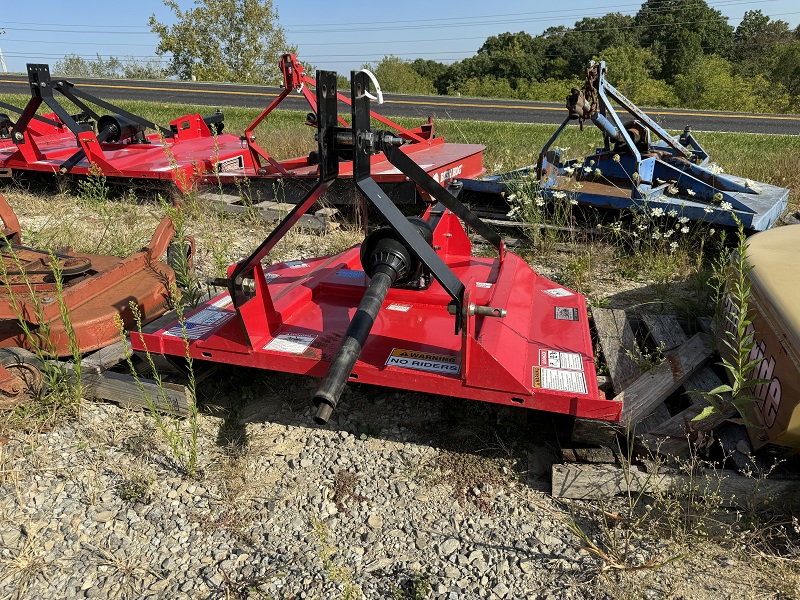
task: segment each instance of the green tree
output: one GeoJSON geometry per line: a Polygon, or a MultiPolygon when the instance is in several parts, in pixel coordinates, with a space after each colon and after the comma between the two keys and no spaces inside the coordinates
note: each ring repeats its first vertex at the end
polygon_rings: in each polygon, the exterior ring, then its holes
{"type": "Polygon", "coordinates": [[[110,78],[120,78],[123,67],[123,63],[117,58],[111,56],[107,59],[102,58],[98,53],[95,59],[85,59],[78,55],[72,54],[68,54],[54,65],[54,72],[60,74],[75,77],[88,77],[109,79],[110,78]]]}
{"type": "Polygon", "coordinates": [[[171,26],[159,22],[153,13],[149,20],[150,29],[161,38],[156,51],[159,55],[171,54],[167,73],[185,80],[194,78],[201,80],[275,84],[280,81],[279,56],[285,52],[296,53],[296,48],[287,44],[284,31],[278,22],[278,14],[272,0],[195,0],[195,8],[181,11],[176,0],[163,0],[166,7],[172,10],[177,22],[171,26]]]}
{"type": "Polygon", "coordinates": [[[652,49],[662,62],[660,77],[671,83],[678,74],[687,73],[698,56],[714,54],[726,59],[731,56],[733,41],[733,28],[727,23],[727,19],[720,11],[713,9],[703,0],[646,0],[635,17],[636,25],[641,28],[641,45],[652,49]]]}
{"type": "Polygon", "coordinates": [[[742,20],[734,33],[733,44],[733,55],[738,64],[738,71],[745,74],[764,73],[769,70],[768,59],[773,53],[777,46],[790,43],[793,39],[793,34],[787,22],[780,20],[773,21],[759,10],[752,10],[745,13],[742,20]]]}
{"type": "Polygon", "coordinates": [[[570,78],[582,72],[589,60],[611,46],[637,45],[639,35],[632,16],[615,13],[610,13],[600,17],[585,18],[575,23],[574,28],[557,27],[546,30],[541,37],[547,41],[546,56],[550,62],[545,70],[548,77],[559,77],[570,78]]]}
{"type": "Polygon", "coordinates": [[[418,58],[409,63],[413,70],[424,79],[432,82],[439,94],[445,94],[448,86],[447,75],[449,69],[448,65],[437,61],[418,58]]]}
{"type": "Polygon", "coordinates": [[[541,75],[544,64],[544,51],[545,47],[543,43],[525,32],[513,33],[507,32],[496,36],[490,36],[478,50],[478,56],[489,60],[484,61],[489,71],[481,75],[491,75],[499,79],[506,79],[514,88],[518,80],[536,79],[541,75]]]}
{"type": "Polygon", "coordinates": [[[418,74],[409,63],[398,57],[390,55],[385,57],[376,65],[365,64],[364,68],[369,69],[376,77],[383,91],[388,92],[412,94],[435,94],[436,90],[432,82],[418,74]]]}
{"type": "Polygon", "coordinates": [[[653,74],[658,72],[660,65],[660,60],[651,50],[630,45],[608,47],[595,58],[607,61],[609,80],[614,87],[636,104],[648,106],[673,106],[677,104],[678,100],[673,89],[666,82],[654,78],[653,74]]]}
{"type": "Polygon", "coordinates": [[[765,89],[763,78],[744,78],[735,74],[732,63],[721,57],[712,55],[699,57],[687,72],[676,76],[674,86],[683,106],[690,108],[734,111],[759,112],[769,110],[773,105],[758,92],[765,89]]]}
{"type": "Polygon", "coordinates": [[[125,60],[122,66],[122,74],[124,78],[131,79],[165,79],[167,76],[165,69],[161,61],[153,60],[137,60],[130,58],[125,60]]]}
{"type": "Polygon", "coordinates": [[[772,66],[770,74],[770,80],[775,84],[782,86],[791,96],[795,97],[800,96],[800,41],[793,41],[793,42],[776,47],[773,53],[771,62],[772,66]]]}

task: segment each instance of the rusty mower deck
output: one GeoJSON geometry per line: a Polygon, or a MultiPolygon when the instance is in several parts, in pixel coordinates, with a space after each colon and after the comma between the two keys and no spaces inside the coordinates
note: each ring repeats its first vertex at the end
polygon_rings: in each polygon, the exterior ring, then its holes
{"type": "MultiPolygon", "coordinates": [[[[74,349],[82,354],[113,344],[119,337],[118,316],[127,329],[135,324],[131,303],[137,306],[143,322],[149,322],[165,312],[170,304],[170,286],[176,281],[173,269],[159,260],[166,252],[175,234],[173,222],[167,216],[160,222],[149,244],[140,251],[126,258],[68,251],[53,253],[23,246],[17,217],[0,194],[0,217],[4,225],[4,238],[0,253],[0,349],[5,350],[1,357],[4,367],[30,362],[31,355],[20,350],[48,356],[70,356],[74,349]],[[71,347],[71,336],[77,347],[71,347]]],[[[6,368],[0,367],[0,405],[10,406],[22,399],[25,389],[6,368]]]]}

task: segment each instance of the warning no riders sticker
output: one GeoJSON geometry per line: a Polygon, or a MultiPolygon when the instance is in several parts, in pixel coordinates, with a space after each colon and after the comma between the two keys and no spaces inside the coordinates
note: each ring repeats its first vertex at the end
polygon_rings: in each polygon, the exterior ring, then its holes
{"type": "Polygon", "coordinates": [[[433,372],[452,374],[458,374],[460,371],[460,357],[454,356],[399,349],[393,349],[390,354],[385,364],[391,366],[433,372]]]}

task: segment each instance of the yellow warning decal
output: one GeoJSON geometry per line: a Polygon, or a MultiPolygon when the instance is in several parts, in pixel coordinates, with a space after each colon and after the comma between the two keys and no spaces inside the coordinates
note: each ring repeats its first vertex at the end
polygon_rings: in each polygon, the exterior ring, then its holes
{"type": "Polygon", "coordinates": [[[445,355],[418,351],[413,351],[401,349],[393,349],[386,361],[386,365],[404,368],[434,372],[456,374],[460,373],[460,356],[445,355]]]}

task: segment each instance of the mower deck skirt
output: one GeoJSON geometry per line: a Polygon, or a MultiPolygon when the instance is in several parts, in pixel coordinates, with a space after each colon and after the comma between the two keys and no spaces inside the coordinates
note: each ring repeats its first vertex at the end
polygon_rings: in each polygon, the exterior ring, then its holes
{"type": "MultiPolygon", "coordinates": [[[[471,304],[504,307],[508,314],[503,318],[474,316],[460,335],[454,335],[454,318],[447,309],[450,298],[436,281],[426,290],[390,288],[349,381],[524,407],[618,422],[621,403],[605,399],[598,390],[584,297],[536,274],[520,257],[507,252],[503,260],[468,256],[450,257],[448,264],[468,289],[471,304]]],[[[187,315],[183,327],[178,321],[152,334],[131,334],[134,349],[181,356],[186,354],[185,337],[189,340],[189,351],[195,359],[322,377],[326,372],[368,283],[355,246],[339,255],[274,264],[265,273],[269,295],[252,298],[248,304],[263,302],[266,316],[260,329],[248,326],[247,335],[226,291],[187,315]]]]}

